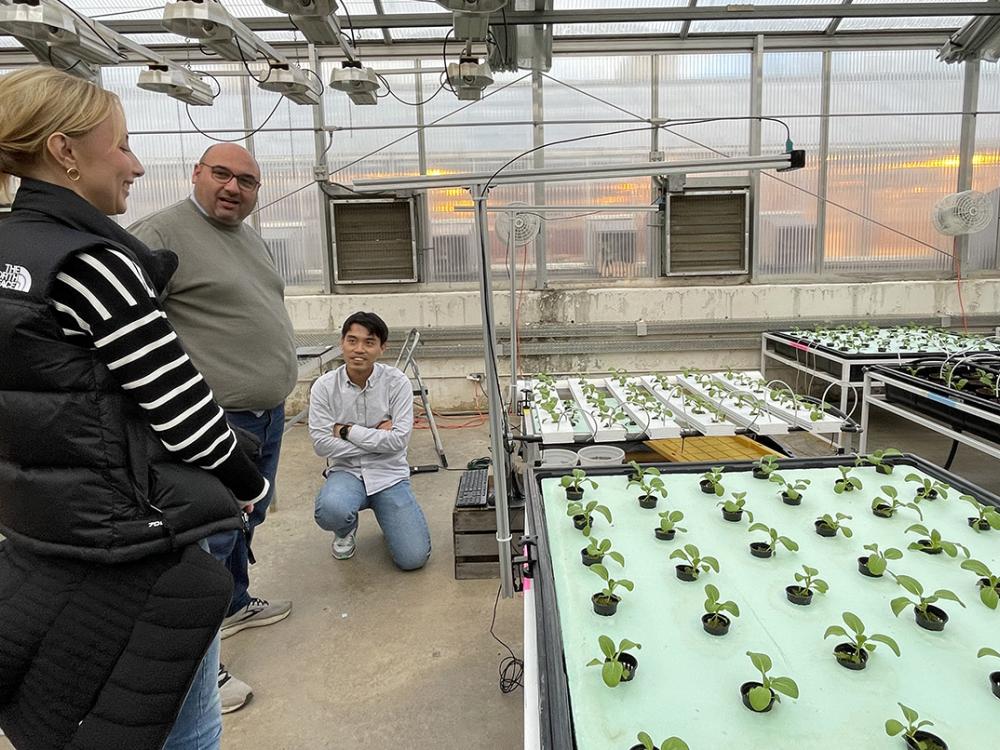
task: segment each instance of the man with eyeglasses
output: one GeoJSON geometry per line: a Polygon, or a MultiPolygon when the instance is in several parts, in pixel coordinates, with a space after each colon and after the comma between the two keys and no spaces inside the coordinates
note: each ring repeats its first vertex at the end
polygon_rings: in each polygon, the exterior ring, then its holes
{"type": "MultiPolygon", "coordinates": [[[[290,615],[291,601],[266,600],[249,594],[248,557],[253,530],[263,522],[273,494],[284,422],[284,400],[296,383],[297,367],[292,325],[284,306],[284,283],[261,236],[244,221],[256,206],[261,185],[259,164],[247,150],[235,144],[215,144],[204,153],[193,171],[191,196],[134,224],[129,230],[151,247],[171,249],[179,256],[179,267],[167,286],[163,304],[167,316],[232,424],[253,433],[262,443],[256,466],[271,483],[271,494],[253,507],[246,533],[228,532],[208,538],[211,553],[226,564],[234,578],[234,596],[220,632],[223,639],[245,629],[273,624],[290,615]]],[[[250,688],[220,665],[219,682],[224,714],[241,708],[253,694],[250,688]]]]}

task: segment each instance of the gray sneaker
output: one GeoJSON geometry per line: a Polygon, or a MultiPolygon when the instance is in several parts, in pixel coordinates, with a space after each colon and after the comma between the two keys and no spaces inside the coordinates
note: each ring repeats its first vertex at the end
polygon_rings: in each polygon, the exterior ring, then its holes
{"type": "Polygon", "coordinates": [[[221,712],[225,714],[237,711],[245,705],[253,695],[252,689],[244,682],[234,677],[225,669],[224,665],[220,664],[218,678],[218,685],[222,707],[221,712]]]}
{"type": "Polygon", "coordinates": [[[250,601],[247,606],[224,619],[220,631],[221,638],[225,639],[247,628],[267,626],[285,619],[291,613],[292,603],[286,600],[270,602],[266,600],[254,597],[250,601]]]}
{"type": "Polygon", "coordinates": [[[344,560],[351,558],[355,554],[356,548],[356,530],[343,537],[335,536],[332,545],[332,554],[335,559],[344,560]]]}

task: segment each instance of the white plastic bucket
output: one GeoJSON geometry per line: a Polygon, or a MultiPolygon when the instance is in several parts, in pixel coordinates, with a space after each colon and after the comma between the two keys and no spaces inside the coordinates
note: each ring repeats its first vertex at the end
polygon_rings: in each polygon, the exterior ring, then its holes
{"type": "Polygon", "coordinates": [[[582,448],[578,452],[581,466],[619,465],[623,463],[625,453],[622,449],[612,446],[605,446],[595,445],[582,448]]]}
{"type": "Polygon", "coordinates": [[[579,458],[577,453],[571,450],[563,449],[547,449],[542,451],[541,458],[541,467],[545,468],[566,467],[572,467],[577,465],[579,458]]]}

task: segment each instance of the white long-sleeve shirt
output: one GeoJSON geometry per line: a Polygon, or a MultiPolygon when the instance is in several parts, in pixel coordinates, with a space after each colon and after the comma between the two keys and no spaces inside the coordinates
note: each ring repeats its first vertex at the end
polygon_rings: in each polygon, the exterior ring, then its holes
{"type": "Polygon", "coordinates": [[[316,453],[327,460],[330,469],[347,471],[363,481],[368,495],[372,495],[410,477],[406,453],[413,426],[413,391],[408,377],[395,367],[375,363],[373,371],[363,389],[349,380],[344,365],[316,379],[310,394],[309,429],[316,453]],[[334,424],[352,425],[346,441],[333,433],[334,424]],[[377,425],[389,419],[393,425],[391,430],[376,429],[377,425]]]}

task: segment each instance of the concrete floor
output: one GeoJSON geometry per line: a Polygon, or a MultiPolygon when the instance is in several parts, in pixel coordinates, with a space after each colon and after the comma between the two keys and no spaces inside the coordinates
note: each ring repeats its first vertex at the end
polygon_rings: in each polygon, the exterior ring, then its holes
{"type": "MultiPolygon", "coordinates": [[[[245,631],[223,642],[223,656],[229,670],[252,685],[256,696],[246,708],[225,718],[225,750],[369,750],[396,746],[410,750],[514,750],[522,745],[522,692],[503,695],[498,690],[497,667],[503,651],[488,633],[497,581],[454,581],[450,518],[458,472],[442,472],[414,477],[414,487],[430,523],[434,552],[425,570],[400,574],[391,564],[371,513],[362,516],[357,555],[349,562],[331,559],[328,538],[312,521],[313,497],[321,481],[322,461],[313,454],[306,429],[300,425],[286,435],[278,477],[279,506],[260,530],[255,549],[260,562],[252,569],[253,593],[267,598],[292,598],[295,610],[287,620],[274,626],[245,631]]],[[[937,464],[944,462],[951,442],[890,415],[875,413],[869,449],[891,446],[915,453],[937,464]]],[[[469,459],[489,453],[486,427],[442,432],[451,466],[461,467],[469,459]]],[[[994,492],[1000,491],[1000,478],[993,460],[962,446],[952,470],[994,492]]],[[[496,631],[521,656],[521,601],[500,600],[496,631]]],[[[435,458],[428,432],[417,431],[409,452],[412,463],[433,463],[435,458]]]]}

